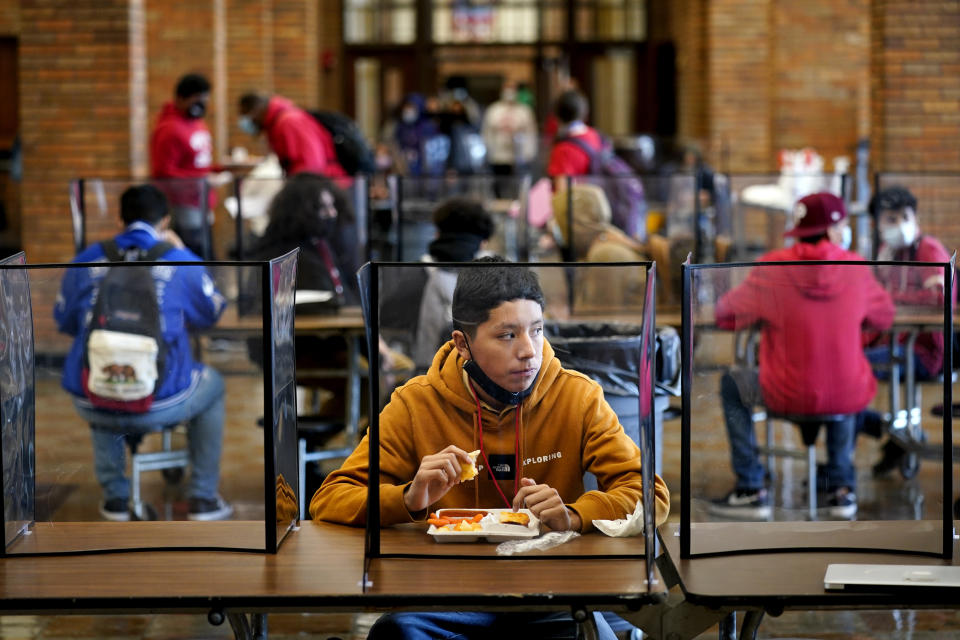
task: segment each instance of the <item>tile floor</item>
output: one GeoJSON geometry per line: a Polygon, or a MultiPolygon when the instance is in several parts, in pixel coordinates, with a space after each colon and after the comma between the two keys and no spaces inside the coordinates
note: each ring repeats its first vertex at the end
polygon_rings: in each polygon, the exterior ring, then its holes
{"type": "MultiPolygon", "coordinates": [[[[86,425],[79,421],[59,385],[56,371],[38,371],[37,427],[38,512],[59,520],[96,520],[99,491],[92,474],[90,443],[86,425]]],[[[262,395],[257,391],[261,380],[255,369],[245,366],[240,355],[227,351],[207,354],[210,362],[236,372],[226,377],[228,398],[222,470],[221,492],[236,507],[237,518],[262,518],[262,434],[255,421],[262,413],[262,395]]],[[[869,611],[845,612],[786,613],[778,618],[766,618],[759,632],[762,638],[834,638],[922,640],[960,636],[960,613],[945,611],[869,611]]],[[[98,638],[167,640],[193,638],[232,638],[230,626],[211,627],[204,616],[170,615],[76,616],[0,616],[0,639],[98,638]]],[[[936,487],[941,467],[935,463],[924,462],[917,477],[907,482],[898,475],[880,479],[871,478],[870,466],[879,454],[876,441],[861,438],[856,454],[861,500],[861,514],[868,513],[873,517],[912,517],[902,513],[904,503],[926,495],[934,497],[921,505],[924,511],[937,507],[936,487]]],[[[270,637],[281,640],[297,638],[362,638],[370,618],[347,614],[301,615],[276,613],[269,618],[270,637]]],[[[695,498],[701,501],[727,491],[731,482],[721,421],[716,413],[712,418],[718,427],[698,438],[694,453],[701,469],[694,484],[695,498]]],[[[667,421],[664,432],[664,479],[672,488],[675,511],[679,510],[680,421],[667,421]]],[[[144,484],[145,495],[160,511],[178,519],[185,516],[185,500],[175,487],[167,487],[158,474],[147,474],[144,484]]],[[[782,477],[801,477],[802,469],[784,465],[782,477]]],[[[701,638],[716,638],[715,629],[704,633],[701,638]]],[[[792,499],[800,500],[800,488],[792,499]]],[[[926,397],[925,406],[934,401],[926,397]]]]}

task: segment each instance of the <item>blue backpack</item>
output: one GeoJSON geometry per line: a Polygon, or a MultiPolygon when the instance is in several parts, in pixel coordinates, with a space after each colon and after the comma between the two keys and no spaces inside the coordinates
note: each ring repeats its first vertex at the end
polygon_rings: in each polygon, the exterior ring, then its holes
{"type": "Polygon", "coordinates": [[[568,142],[574,144],[590,157],[590,175],[596,178],[595,183],[603,189],[610,204],[613,224],[635,239],[644,240],[646,236],[646,207],[643,184],[630,166],[613,152],[612,146],[605,140],[600,150],[593,149],[584,139],[574,137],[557,138],[556,142],[568,142]]]}

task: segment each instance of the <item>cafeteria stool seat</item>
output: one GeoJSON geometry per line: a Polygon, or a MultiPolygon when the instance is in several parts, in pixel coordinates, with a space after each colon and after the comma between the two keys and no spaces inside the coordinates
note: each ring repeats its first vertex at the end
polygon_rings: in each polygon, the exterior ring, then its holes
{"type": "Polygon", "coordinates": [[[807,464],[807,497],[808,517],[812,520],[816,520],[817,500],[817,477],[816,442],[821,426],[831,427],[852,419],[852,414],[805,414],[779,413],[767,410],[766,415],[766,446],[761,451],[767,454],[767,471],[773,477],[774,457],[806,458],[807,464]],[[800,430],[801,438],[806,449],[806,453],[788,449],[779,448],[775,447],[773,424],[775,420],[785,421],[795,424],[800,430]]]}
{"type": "Polygon", "coordinates": [[[136,518],[142,520],[155,520],[157,516],[150,506],[143,502],[141,492],[141,476],[143,472],[161,470],[167,483],[176,484],[181,480],[185,469],[189,464],[189,452],[188,448],[173,449],[172,436],[178,425],[174,423],[156,431],[129,433],[124,436],[131,453],[131,511],[136,518]],[[153,433],[159,433],[162,439],[160,451],[139,452],[138,448],[143,438],[153,433]]]}

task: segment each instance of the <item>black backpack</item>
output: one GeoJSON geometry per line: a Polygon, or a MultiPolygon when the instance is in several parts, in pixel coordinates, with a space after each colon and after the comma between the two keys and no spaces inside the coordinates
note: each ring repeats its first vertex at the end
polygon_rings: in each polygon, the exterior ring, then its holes
{"type": "MultiPolygon", "coordinates": [[[[95,407],[130,413],[142,413],[148,411],[163,378],[167,350],[162,331],[162,316],[155,283],[148,268],[109,268],[98,287],[85,340],[81,378],[84,392],[95,407]]],[[[174,247],[168,242],[159,242],[148,250],[134,248],[122,252],[113,239],[101,245],[109,262],[134,261],[153,262],[174,247]]]]}
{"type": "Polygon", "coordinates": [[[333,141],[338,162],[349,175],[364,174],[373,174],[376,169],[373,151],[356,123],[348,117],[339,113],[328,111],[310,110],[310,115],[331,134],[333,141]]]}

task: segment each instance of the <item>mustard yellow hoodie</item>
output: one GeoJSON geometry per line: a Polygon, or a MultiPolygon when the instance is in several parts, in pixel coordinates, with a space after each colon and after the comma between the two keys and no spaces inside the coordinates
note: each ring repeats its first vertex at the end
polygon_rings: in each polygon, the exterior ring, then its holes
{"type": "MultiPolygon", "coordinates": [[[[603,397],[601,386],[581,373],[562,368],[550,345],[544,340],[542,365],[533,390],[521,405],[521,476],[554,487],[566,504],[580,515],[584,532],[591,530],[594,519],[619,519],[632,512],[641,495],[641,462],[639,448],[625,433],[616,416],[603,397]],[[601,490],[584,493],[582,479],[585,471],[594,472],[601,490]]],[[[452,340],[439,349],[428,372],[399,387],[380,415],[380,509],[382,526],[422,520],[426,513],[409,513],[403,500],[403,490],[411,482],[424,456],[434,454],[452,444],[466,451],[480,449],[476,402],[463,380],[462,361],[452,340]]],[[[310,515],[316,519],[351,525],[365,524],[368,470],[368,440],[365,436],[340,469],[330,474],[311,500],[310,515]]],[[[429,510],[440,508],[507,507],[480,459],[477,479],[457,484],[429,510]]],[[[487,456],[502,454],[514,460],[516,407],[509,407],[498,413],[484,405],[482,409],[483,443],[487,456]]],[[[656,523],[663,523],[669,511],[669,493],[661,478],[656,477],[656,523]]],[[[512,501],[514,493],[514,479],[498,480],[502,492],[512,501]]]]}

